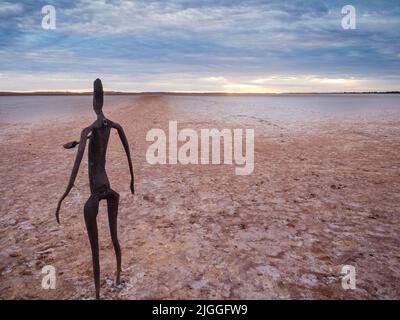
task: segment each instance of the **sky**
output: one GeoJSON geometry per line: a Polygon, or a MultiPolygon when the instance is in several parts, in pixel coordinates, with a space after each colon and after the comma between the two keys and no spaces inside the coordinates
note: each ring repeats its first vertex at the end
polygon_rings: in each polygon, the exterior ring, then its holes
{"type": "Polygon", "coordinates": [[[55,1],[6,1],[0,0],[0,91],[51,91],[55,90],[90,91],[94,79],[101,77],[105,90],[126,91],[236,92],[271,93],[294,92],[383,91],[400,90],[400,0],[324,1],[305,0],[301,1],[171,0],[55,1]],[[51,30],[42,28],[42,8],[46,5],[53,5],[56,12],[56,28],[51,30]],[[356,10],[356,29],[342,28],[342,7],[351,4],[356,10]]]}

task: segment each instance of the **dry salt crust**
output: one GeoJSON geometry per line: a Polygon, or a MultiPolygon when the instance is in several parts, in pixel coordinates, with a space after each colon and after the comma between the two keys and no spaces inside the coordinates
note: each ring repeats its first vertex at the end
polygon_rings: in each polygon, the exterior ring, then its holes
{"type": "MultiPolygon", "coordinates": [[[[400,121],[387,118],[337,123],[332,121],[293,126],[249,119],[212,120],[205,115],[177,113],[171,98],[160,96],[142,96],[129,106],[105,114],[122,124],[128,137],[133,154],[137,193],[133,196],[129,193],[129,173],[126,158],[116,133],[112,135],[109,148],[107,168],[112,187],[120,193],[119,236],[123,254],[122,286],[114,287],[115,258],[107,224],[105,203],[101,203],[98,219],[100,239],[101,281],[101,297],[105,299],[301,299],[400,299],[400,226],[399,222],[400,186],[400,121]],[[150,128],[162,128],[167,132],[168,120],[178,120],[179,127],[206,128],[240,128],[242,124],[256,126],[255,171],[251,176],[235,176],[233,165],[148,165],[144,157],[149,143],[144,140],[150,128]],[[342,290],[340,269],[345,263],[356,266],[356,290],[342,290]]],[[[54,214],[57,201],[66,186],[76,151],[61,149],[62,143],[78,138],[81,129],[92,121],[92,117],[82,117],[78,127],[67,121],[47,122],[41,126],[1,124],[0,129],[0,171],[2,183],[0,187],[0,299],[92,299],[94,295],[90,249],[83,219],[83,206],[89,195],[86,156],[82,163],[75,187],[62,206],[61,227],[57,225],[54,214]],[[52,264],[56,269],[57,281],[55,290],[43,290],[41,268],[52,264]]]]}

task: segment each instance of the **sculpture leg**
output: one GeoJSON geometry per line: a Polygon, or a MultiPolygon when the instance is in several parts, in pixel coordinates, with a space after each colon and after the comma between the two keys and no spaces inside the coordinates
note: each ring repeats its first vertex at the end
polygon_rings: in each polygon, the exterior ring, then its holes
{"type": "Polygon", "coordinates": [[[121,262],[121,251],[117,235],[117,217],[118,213],[119,195],[117,192],[113,191],[111,195],[107,198],[108,214],[109,224],[111,236],[116,256],[117,268],[115,284],[118,285],[120,284],[121,262]]]}
{"type": "Polygon", "coordinates": [[[99,299],[100,293],[100,274],[99,255],[98,234],[97,223],[96,219],[97,217],[99,205],[99,201],[98,197],[92,195],[85,204],[84,209],[84,214],[85,222],[90,242],[92,254],[93,272],[95,285],[96,295],[96,299],[99,299]]]}

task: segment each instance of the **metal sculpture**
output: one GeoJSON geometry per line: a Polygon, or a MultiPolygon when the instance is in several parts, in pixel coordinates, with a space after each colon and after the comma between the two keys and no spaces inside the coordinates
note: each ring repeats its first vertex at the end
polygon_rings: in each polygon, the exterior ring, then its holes
{"type": "Polygon", "coordinates": [[[117,130],[127,156],[131,179],[130,187],[132,195],[134,192],[134,180],[133,169],[128,142],[123,129],[120,125],[106,118],[102,112],[103,102],[103,89],[101,79],[96,79],[94,83],[93,106],[95,112],[97,116],[97,120],[88,127],[82,130],[81,134],[80,141],[74,141],[64,144],[64,148],[69,149],[79,145],[75,161],[69,181],[66,190],[60,199],[56,211],[56,219],[60,225],[59,214],[62,202],[70,192],[74,184],[85,149],[87,140],[89,140],[88,157],[88,168],[91,194],[84,207],[84,217],[91,247],[92,254],[93,270],[96,294],[96,299],[99,299],[100,293],[100,276],[99,253],[97,219],[99,203],[103,199],[107,200],[109,226],[116,257],[117,269],[115,282],[116,286],[120,284],[121,262],[121,251],[117,235],[117,221],[119,198],[119,194],[111,189],[105,168],[107,148],[111,129],[113,128],[117,130]]]}

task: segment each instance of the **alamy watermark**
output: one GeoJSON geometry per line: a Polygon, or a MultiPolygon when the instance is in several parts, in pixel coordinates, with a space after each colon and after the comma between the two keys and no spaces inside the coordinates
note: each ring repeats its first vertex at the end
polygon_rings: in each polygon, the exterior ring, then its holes
{"type": "Polygon", "coordinates": [[[41,24],[43,29],[48,30],[52,30],[56,29],[56,10],[54,6],[52,5],[46,5],[42,7],[41,11],[44,16],[43,16],[41,24]]]}
{"type": "Polygon", "coordinates": [[[41,272],[43,275],[41,284],[42,288],[47,290],[50,289],[56,289],[56,270],[54,266],[50,265],[47,265],[42,268],[41,272]]]}
{"type": "Polygon", "coordinates": [[[356,289],[356,270],[354,266],[350,265],[344,265],[341,270],[341,274],[343,275],[341,285],[342,283],[342,288],[345,290],[349,290],[349,289],[353,290],[356,289]]]}
{"type": "Polygon", "coordinates": [[[341,21],[342,28],[347,30],[348,29],[356,29],[356,10],[354,6],[350,5],[345,5],[344,7],[343,5],[341,12],[344,16],[341,21]]]}
{"type": "Polygon", "coordinates": [[[250,175],[254,169],[254,129],[246,129],[243,137],[243,129],[200,129],[200,132],[190,128],[181,129],[178,133],[177,121],[169,121],[168,140],[168,151],[167,148],[167,136],[163,129],[153,129],[149,130],[146,136],[146,141],[153,142],[148,148],[146,154],[146,159],[149,164],[175,164],[179,163],[184,165],[191,164],[236,164],[235,171],[235,175],[250,175]],[[178,142],[185,142],[179,148],[178,147],[178,142]],[[223,143],[223,153],[220,150],[223,143]],[[245,137],[245,144],[242,142],[245,137]],[[223,160],[220,159],[223,154],[223,160]]]}

